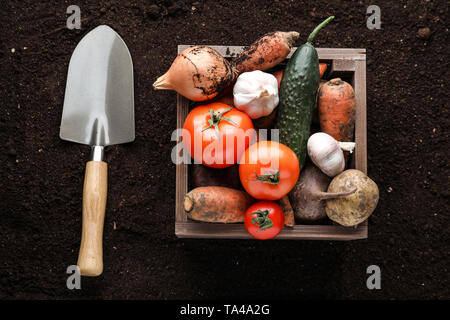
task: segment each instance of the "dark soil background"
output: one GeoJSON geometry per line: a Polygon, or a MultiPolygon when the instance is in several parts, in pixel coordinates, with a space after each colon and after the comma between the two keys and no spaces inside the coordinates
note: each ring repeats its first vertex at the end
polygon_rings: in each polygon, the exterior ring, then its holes
{"type": "Polygon", "coordinates": [[[448,81],[449,61],[448,3],[444,1],[284,1],[87,1],[17,1],[1,1],[0,16],[0,137],[1,145],[0,198],[0,299],[59,299],[63,298],[150,299],[261,298],[291,299],[310,298],[369,299],[449,299],[449,167],[448,163],[449,137],[448,81]],[[381,201],[369,221],[369,239],[351,242],[305,241],[180,240],[174,236],[175,197],[175,167],[171,161],[171,133],[176,127],[176,100],[174,92],[154,92],[151,85],[170,65],[176,54],[178,44],[248,45],[264,33],[276,30],[299,30],[303,42],[314,26],[333,13],[337,18],[317,35],[316,47],[367,48],[368,162],[369,176],[379,184],[381,201]],[[125,39],[133,58],[135,75],[136,140],[132,144],[109,147],[106,158],[109,164],[109,190],[104,236],[104,274],[97,278],[82,278],[82,290],[68,290],[66,268],[77,261],[81,230],[81,195],[85,164],[90,148],[59,140],[59,132],[68,63],[73,50],[83,36],[98,24],[109,24],[125,39]],[[369,30],[366,26],[366,7],[376,3],[381,9],[382,30],[369,30]],[[379,265],[382,273],[382,290],[368,290],[366,268],[371,264],[379,265]],[[66,9],[71,3],[81,7],[82,30],[68,30],[66,9]]]}

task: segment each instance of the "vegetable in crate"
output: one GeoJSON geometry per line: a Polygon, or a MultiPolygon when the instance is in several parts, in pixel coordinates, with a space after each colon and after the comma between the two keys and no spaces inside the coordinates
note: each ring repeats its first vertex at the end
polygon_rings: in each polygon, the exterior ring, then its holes
{"type": "Polygon", "coordinates": [[[273,67],[283,61],[287,57],[291,50],[292,46],[299,36],[299,33],[294,31],[286,32],[277,31],[277,32],[268,33],[260,38],[251,45],[248,49],[243,51],[240,55],[233,59],[232,64],[235,70],[240,74],[246,72],[257,70],[264,71],[273,67]]]}
{"type": "Polygon", "coordinates": [[[216,168],[224,168],[236,164],[241,155],[254,139],[255,133],[251,119],[243,112],[222,103],[210,103],[212,104],[198,106],[191,110],[184,122],[182,138],[183,146],[196,161],[204,165],[216,168]]]}
{"type": "Polygon", "coordinates": [[[285,218],[285,226],[290,227],[294,227],[295,223],[295,220],[294,211],[289,199],[288,195],[283,196],[285,197],[280,198],[277,202],[280,206],[282,208],[285,218]]]}
{"type": "Polygon", "coordinates": [[[277,79],[271,74],[256,70],[255,71],[242,73],[238,78],[233,88],[234,106],[247,114],[250,118],[255,119],[270,115],[278,104],[279,100],[278,94],[277,79]]]}
{"type": "Polygon", "coordinates": [[[323,76],[327,69],[327,64],[325,63],[319,63],[319,68],[320,78],[322,79],[323,76]]]}
{"type": "Polygon", "coordinates": [[[346,142],[350,142],[354,141],[355,118],[356,110],[356,101],[354,91],[351,85],[339,78],[336,78],[329,81],[320,87],[318,98],[318,108],[321,131],[330,135],[338,141],[346,142]]]}
{"type": "Polygon", "coordinates": [[[217,223],[240,223],[244,222],[244,215],[248,207],[256,201],[245,192],[240,190],[216,186],[210,186],[208,187],[199,187],[192,190],[185,195],[183,205],[188,218],[198,221],[217,223]]]}
{"type": "Polygon", "coordinates": [[[174,90],[183,96],[193,101],[203,101],[211,99],[217,95],[223,88],[227,86],[233,81],[234,77],[231,64],[215,50],[206,46],[195,46],[186,49],[178,55],[167,72],[156,80],[153,86],[155,90],[174,90]]]}
{"type": "MultiPolygon", "coordinates": [[[[307,143],[308,154],[313,163],[324,173],[332,178],[345,170],[345,158],[339,142],[329,135],[323,132],[319,132],[310,136],[307,143]]],[[[352,151],[353,148],[350,149],[346,148],[347,151],[352,151]]],[[[346,143],[349,144],[354,147],[354,143],[346,143]]],[[[343,145],[344,148],[347,145],[343,145]]]]}
{"type": "Polygon", "coordinates": [[[308,163],[302,171],[299,179],[296,185],[289,194],[289,199],[294,210],[295,218],[300,221],[307,221],[311,222],[321,220],[326,218],[325,203],[325,199],[344,197],[356,192],[356,188],[347,192],[326,192],[331,179],[312,164],[308,163]]]}
{"type": "Polygon", "coordinates": [[[300,169],[297,156],[291,149],[284,145],[274,141],[260,141],[250,146],[242,156],[239,165],[239,172],[241,183],[246,191],[254,198],[264,200],[278,200],[287,194],[294,186],[298,178],[300,169]]]}
{"type": "Polygon", "coordinates": [[[265,240],[274,238],[282,231],[284,224],[284,214],[281,207],[275,201],[260,201],[249,207],[245,214],[244,223],[247,232],[255,238],[261,240],[265,240]]]}
{"type": "Polygon", "coordinates": [[[280,142],[287,145],[296,153],[300,163],[301,169],[304,165],[307,152],[306,148],[311,126],[313,109],[316,102],[316,96],[319,85],[320,78],[319,63],[317,52],[311,43],[318,31],[335,17],[331,16],[314,29],[308,38],[307,42],[298,48],[294,53],[288,63],[284,72],[280,89],[280,102],[277,111],[277,126],[280,130],[279,134],[280,142]]]}
{"type": "Polygon", "coordinates": [[[346,197],[335,199],[330,199],[326,201],[326,212],[328,217],[332,220],[344,226],[355,226],[366,220],[376,208],[379,198],[379,192],[378,187],[374,181],[361,171],[353,169],[349,169],[336,176],[331,182],[328,188],[328,192],[345,192],[356,188],[356,192],[346,197]]]}
{"type": "MultiPolygon", "coordinates": [[[[274,72],[273,71],[273,75],[276,77],[278,84],[278,89],[280,89],[280,87],[284,70],[278,70],[274,72]]],[[[325,63],[319,63],[319,66],[320,78],[322,78],[327,68],[327,64],[325,63]]],[[[324,81],[326,82],[325,79],[324,81]]]]}

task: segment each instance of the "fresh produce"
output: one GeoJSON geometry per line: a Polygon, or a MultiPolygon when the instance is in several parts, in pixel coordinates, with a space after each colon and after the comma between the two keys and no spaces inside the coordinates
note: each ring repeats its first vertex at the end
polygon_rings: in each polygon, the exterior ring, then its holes
{"type": "Polygon", "coordinates": [[[353,169],[349,169],[336,176],[331,182],[328,188],[328,192],[345,192],[356,188],[356,192],[348,196],[336,199],[328,199],[326,202],[326,212],[328,217],[332,220],[344,226],[355,226],[366,220],[376,208],[379,198],[379,191],[376,183],[361,171],[353,169]]]}
{"type": "Polygon", "coordinates": [[[288,195],[286,195],[277,201],[283,211],[285,219],[285,226],[290,227],[294,227],[295,223],[295,220],[294,211],[291,205],[288,195]]]}
{"type": "Polygon", "coordinates": [[[233,88],[234,106],[240,110],[245,112],[250,118],[255,119],[270,115],[278,104],[279,100],[277,79],[271,74],[256,70],[254,71],[242,73],[238,78],[233,88]]]}
{"type": "Polygon", "coordinates": [[[344,154],[340,147],[338,142],[334,138],[327,134],[322,132],[318,132],[310,136],[308,140],[307,145],[308,154],[313,163],[323,172],[328,176],[333,177],[345,170],[345,163],[344,154]]]}
{"type": "MultiPolygon", "coordinates": [[[[316,103],[314,106],[313,114],[312,119],[312,123],[320,128],[319,112],[318,109],[317,100],[316,103]]],[[[327,84],[327,80],[321,79],[319,83],[319,89],[317,90],[320,90],[321,86],[323,86],[326,82],[327,84]]]]}
{"type": "Polygon", "coordinates": [[[206,166],[199,164],[191,164],[191,176],[190,180],[193,188],[207,186],[220,186],[232,188],[237,189],[241,188],[239,177],[239,169],[238,165],[234,165],[226,168],[214,168],[206,166]]]}
{"type": "Polygon", "coordinates": [[[257,70],[264,71],[273,67],[283,61],[289,54],[293,44],[299,38],[299,33],[294,31],[290,32],[284,32],[278,31],[276,32],[268,33],[260,38],[251,45],[248,49],[244,51],[232,61],[232,65],[239,74],[246,72],[257,70]]]}
{"type": "Polygon", "coordinates": [[[250,146],[242,156],[239,165],[239,172],[241,183],[246,191],[254,198],[264,200],[278,200],[287,194],[294,186],[297,181],[300,170],[297,156],[291,149],[284,145],[274,141],[260,141],[250,146]]]}
{"type": "Polygon", "coordinates": [[[274,72],[273,73],[273,77],[274,75],[277,80],[278,88],[279,90],[280,88],[281,82],[283,74],[283,70],[278,70],[274,72]]]}
{"type": "Polygon", "coordinates": [[[195,188],[185,195],[183,204],[185,212],[189,218],[198,221],[220,223],[235,223],[244,222],[244,215],[246,211],[255,201],[246,193],[242,191],[225,187],[213,186],[195,188]]]}
{"type": "Polygon", "coordinates": [[[208,100],[216,96],[222,89],[233,81],[234,75],[231,64],[216,51],[210,47],[204,46],[195,46],[186,49],[178,55],[167,72],[156,80],[152,87],[156,90],[174,90],[188,99],[195,101],[203,101],[208,100]]]}
{"type": "Polygon", "coordinates": [[[280,142],[290,147],[296,154],[299,160],[301,169],[304,165],[307,152],[307,141],[309,137],[312,118],[313,109],[316,102],[316,96],[319,85],[320,77],[318,56],[317,52],[311,43],[318,31],[335,17],[331,16],[314,29],[308,38],[307,42],[301,46],[296,50],[287,64],[282,80],[280,90],[280,102],[277,111],[277,126],[280,130],[279,134],[280,142]]]}
{"type": "Polygon", "coordinates": [[[327,64],[325,63],[319,63],[319,68],[320,78],[322,78],[327,69],[327,64]]]}
{"type": "Polygon", "coordinates": [[[249,207],[245,213],[244,224],[247,232],[255,238],[261,240],[271,239],[277,236],[282,231],[284,224],[284,220],[285,218],[281,207],[275,201],[260,201],[249,207]]]}
{"type": "Polygon", "coordinates": [[[338,141],[350,142],[354,140],[355,119],[356,109],[356,101],[354,91],[351,85],[339,78],[336,78],[329,81],[320,88],[318,96],[318,108],[321,131],[330,135],[338,141]]]}
{"type": "MultiPolygon", "coordinates": [[[[284,70],[282,69],[281,69],[271,73],[276,77],[278,84],[278,89],[280,89],[280,87],[284,70]]],[[[320,78],[322,78],[327,68],[327,64],[325,63],[319,63],[319,66],[320,78]]],[[[324,83],[326,82],[324,79],[324,83]]]]}
{"type": "Polygon", "coordinates": [[[299,180],[289,195],[290,202],[293,208],[296,219],[302,221],[317,221],[326,218],[325,204],[324,200],[334,198],[344,197],[356,192],[356,188],[343,192],[338,191],[331,193],[326,191],[331,180],[329,177],[312,164],[308,163],[302,171],[299,180]]]}
{"type": "Polygon", "coordinates": [[[222,103],[210,103],[212,104],[198,106],[191,110],[184,122],[182,140],[184,147],[197,162],[210,167],[219,168],[227,167],[237,163],[237,161],[245,150],[250,144],[254,138],[255,133],[251,119],[243,112],[222,103]]]}

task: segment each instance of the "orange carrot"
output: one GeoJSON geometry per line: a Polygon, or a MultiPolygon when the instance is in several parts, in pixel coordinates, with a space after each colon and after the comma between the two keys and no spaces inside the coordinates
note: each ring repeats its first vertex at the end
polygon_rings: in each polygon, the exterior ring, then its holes
{"type": "Polygon", "coordinates": [[[280,70],[273,72],[273,74],[277,80],[278,84],[278,89],[280,89],[281,82],[283,74],[283,70],[280,70]]]}
{"type": "Polygon", "coordinates": [[[281,208],[282,208],[285,218],[285,226],[290,227],[294,227],[295,223],[295,218],[294,211],[290,202],[288,195],[287,195],[277,201],[281,208]]]}
{"type": "Polygon", "coordinates": [[[339,78],[335,78],[320,87],[318,98],[318,108],[321,131],[330,135],[338,141],[349,142],[353,141],[354,134],[356,107],[356,103],[354,91],[351,85],[339,78]]]}
{"type": "Polygon", "coordinates": [[[277,31],[275,32],[269,33],[263,36],[253,43],[248,49],[244,51],[231,62],[238,73],[238,74],[251,71],[258,70],[264,71],[273,67],[283,61],[287,56],[289,54],[293,44],[299,38],[299,33],[294,31],[286,32],[277,31]]]}
{"type": "Polygon", "coordinates": [[[244,215],[249,206],[256,201],[245,192],[240,190],[216,186],[209,186],[195,188],[185,195],[183,207],[186,213],[189,218],[198,221],[220,223],[238,223],[244,221],[244,215]]]}
{"type": "Polygon", "coordinates": [[[327,64],[325,63],[319,63],[320,77],[321,78],[322,78],[327,68],[327,64]]]}

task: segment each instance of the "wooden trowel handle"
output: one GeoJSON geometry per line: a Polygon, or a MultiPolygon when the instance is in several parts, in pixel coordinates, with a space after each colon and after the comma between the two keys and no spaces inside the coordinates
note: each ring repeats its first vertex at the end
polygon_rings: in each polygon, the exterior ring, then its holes
{"type": "Polygon", "coordinates": [[[107,193],[107,163],[102,161],[87,161],[84,181],[82,211],[82,232],[80,249],[77,264],[80,270],[81,276],[99,276],[103,270],[103,260],[102,243],[107,193]]]}

